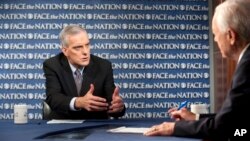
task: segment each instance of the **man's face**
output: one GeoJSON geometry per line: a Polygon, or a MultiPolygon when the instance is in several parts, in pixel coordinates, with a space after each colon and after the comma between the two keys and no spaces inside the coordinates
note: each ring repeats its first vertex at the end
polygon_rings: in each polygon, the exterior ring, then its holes
{"type": "Polygon", "coordinates": [[[75,67],[79,68],[84,67],[88,65],[90,61],[90,48],[88,36],[86,32],[80,32],[79,34],[73,35],[68,35],[67,37],[68,41],[68,45],[67,47],[63,47],[62,50],[64,54],[68,59],[70,63],[74,65],[75,67]]]}
{"type": "Polygon", "coordinates": [[[233,52],[232,45],[231,47],[230,42],[231,36],[230,38],[229,32],[221,32],[218,26],[216,21],[215,20],[214,18],[212,21],[212,29],[214,36],[214,41],[217,43],[223,58],[227,58],[232,56],[233,52]]]}

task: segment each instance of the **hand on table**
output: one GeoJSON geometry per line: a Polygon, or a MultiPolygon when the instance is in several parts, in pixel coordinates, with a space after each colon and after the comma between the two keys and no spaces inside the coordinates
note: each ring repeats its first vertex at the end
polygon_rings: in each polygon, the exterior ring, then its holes
{"type": "Polygon", "coordinates": [[[149,130],[144,133],[145,136],[165,136],[172,135],[174,130],[175,123],[173,122],[164,122],[161,124],[152,126],[149,130]]]}

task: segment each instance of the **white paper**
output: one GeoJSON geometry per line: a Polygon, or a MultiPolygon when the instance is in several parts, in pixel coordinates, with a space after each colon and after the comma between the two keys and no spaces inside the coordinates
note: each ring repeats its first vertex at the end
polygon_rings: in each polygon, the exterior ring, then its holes
{"type": "Polygon", "coordinates": [[[108,130],[107,131],[107,132],[118,133],[142,133],[142,134],[150,129],[151,128],[139,127],[127,127],[124,126],[116,128],[108,130]]]}
{"type": "Polygon", "coordinates": [[[47,124],[54,124],[67,123],[82,123],[85,121],[83,120],[65,120],[67,119],[63,120],[53,119],[48,121],[47,120],[47,124]]]}

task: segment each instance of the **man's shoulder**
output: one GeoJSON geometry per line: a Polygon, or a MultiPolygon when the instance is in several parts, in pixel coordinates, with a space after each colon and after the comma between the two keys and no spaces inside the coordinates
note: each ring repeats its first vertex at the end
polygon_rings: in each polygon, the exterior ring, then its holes
{"type": "Polygon", "coordinates": [[[60,60],[58,59],[61,58],[63,54],[64,53],[60,53],[56,54],[56,55],[49,58],[44,61],[45,62],[56,60],[60,60]]]}
{"type": "Polygon", "coordinates": [[[111,62],[109,60],[96,56],[92,54],[91,55],[91,60],[96,63],[107,64],[111,64],[111,62]]]}
{"type": "Polygon", "coordinates": [[[55,64],[58,64],[62,59],[64,55],[62,54],[64,53],[60,53],[52,57],[45,60],[44,63],[45,64],[53,64],[51,65],[55,64]]]}

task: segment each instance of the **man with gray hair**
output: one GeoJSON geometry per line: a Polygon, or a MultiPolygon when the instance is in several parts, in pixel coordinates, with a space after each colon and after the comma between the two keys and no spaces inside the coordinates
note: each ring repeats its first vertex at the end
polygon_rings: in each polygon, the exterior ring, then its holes
{"type": "Polygon", "coordinates": [[[114,85],[113,71],[112,66],[110,61],[98,57],[90,54],[90,42],[88,36],[87,31],[78,25],[67,25],[61,32],[59,36],[61,41],[61,50],[62,52],[55,56],[44,61],[43,65],[46,81],[46,101],[52,110],[49,118],[54,119],[107,119],[111,117],[117,118],[123,116],[125,112],[125,106],[122,99],[119,95],[119,88],[114,85]]]}
{"type": "Polygon", "coordinates": [[[238,62],[232,81],[231,89],[230,89],[224,102],[217,114],[205,114],[197,115],[189,111],[185,107],[179,110],[175,109],[169,109],[169,115],[177,121],[173,122],[166,122],[151,127],[150,130],[144,133],[146,136],[165,135],[200,138],[223,141],[224,140],[235,140],[240,141],[247,140],[250,129],[247,123],[250,118],[250,116],[247,112],[247,107],[249,106],[250,98],[250,27],[250,0],[227,0],[216,7],[212,22],[212,29],[214,36],[214,41],[218,44],[222,57],[232,59],[238,62]]]}

